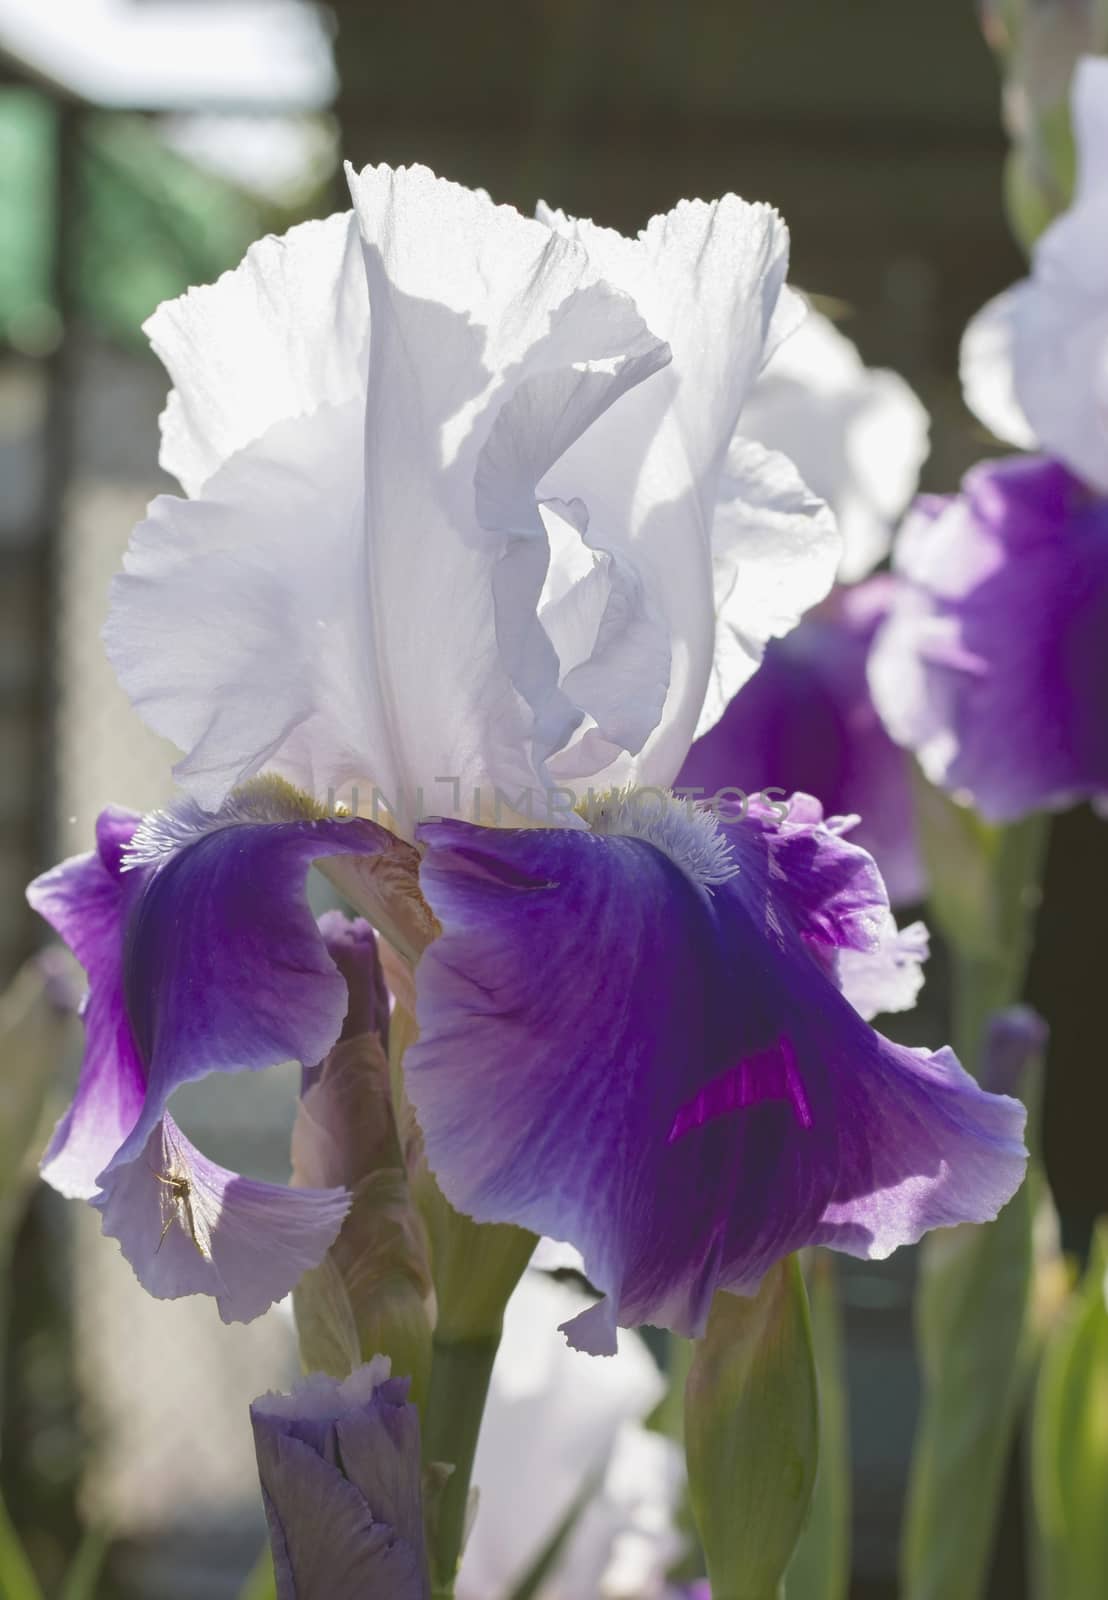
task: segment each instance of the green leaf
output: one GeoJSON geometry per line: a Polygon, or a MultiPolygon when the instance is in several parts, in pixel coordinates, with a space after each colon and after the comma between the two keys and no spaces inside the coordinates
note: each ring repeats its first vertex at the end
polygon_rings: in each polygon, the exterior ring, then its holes
{"type": "Polygon", "coordinates": [[[975,1600],[983,1592],[1016,1414],[1026,1381],[1032,1258],[1032,1188],[1025,1184],[994,1223],[939,1230],[922,1247],[915,1313],[925,1392],[911,1469],[902,1554],[903,1600],[975,1600]]]}
{"type": "Polygon", "coordinates": [[[65,1578],[58,1600],[94,1600],[98,1584],[110,1544],[110,1537],[106,1530],[93,1527],[85,1531],[65,1578]]]}
{"type": "Polygon", "coordinates": [[[1049,819],[1037,815],[1015,825],[1000,827],[986,823],[972,810],[930,786],[917,774],[916,805],[920,836],[929,881],[929,914],[957,953],[956,994],[956,1043],[966,1065],[971,1067],[989,1014],[1019,997],[1031,940],[1035,913],[1041,900],[1041,874],[1048,839],[1049,819]]]}
{"type": "MultiPolygon", "coordinates": [[[[1034,1212],[1041,1179],[1024,1185],[994,1223],[937,1230],[920,1247],[915,1319],[925,1388],[911,1470],[901,1551],[902,1600],[978,1600],[983,1592],[1012,1437],[1030,1366],[1034,1212]]],[[[1038,816],[1011,827],[992,827],[939,792],[921,787],[919,810],[935,915],[954,951],[955,1050],[968,1070],[975,1070],[991,1016],[1019,996],[1031,939],[1048,823],[1038,816]]]]}
{"type": "Polygon", "coordinates": [[[276,1584],[271,1553],[268,1543],[263,1548],[253,1569],[240,1591],[239,1600],[276,1600],[276,1584]]]}
{"type": "Polygon", "coordinates": [[[0,1499],[0,1600],[43,1600],[43,1595],[14,1526],[11,1522],[5,1504],[0,1499]]]}
{"type": "Polygon", "coordinates": [[[714,1600],[775,1600],[807,1512],[816,1473],[818,1446],[817,1382],[806,1290],[795,1256],[771,1268],[754,1297],[716,1293],[704,1339],[697,1343],[686,1389],[685,1430],[690,1500],[703,1545],[714,1600]]]}
{"type": "Polygon", "coordinates": [[[1045,1595],[1051,1600],[1102,1600],[1108,1588],[1108,1307],[1104,1298],[1108,1263],[1108,1222],[1099,1225],[1082,1287],[1070,1311],[1056,1329],[1043,1359],[1035,1402],[1032,1453],[1033,1496],[1040,1530],[1045,1595]]]}
{"type": "Polygon", "coordinates": [[[813,1251],[806,1270],[819,1394],[819,1458],[809,1517],[800,1537],[786,1576],[786,1600],[846,1600],[850,1573],[850,1468],[849,1423],[844,1364],[842,1320],[834,1259],[826,1251],[813,1251]]]}

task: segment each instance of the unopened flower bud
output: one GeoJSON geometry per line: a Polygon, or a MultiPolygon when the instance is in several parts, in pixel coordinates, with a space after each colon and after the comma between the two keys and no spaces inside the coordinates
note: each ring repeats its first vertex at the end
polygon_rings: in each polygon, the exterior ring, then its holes
{"type": "Polygon", "coordinates": [[[1034,1085],[1027,1082],[1027,1075],[1039,1068],[1049,1035],[1047,1024],[1031,1007],[1015,1005],[993,1013],[988,1022],[983,1044],[979,1077],[983,1087],[992,1093],[1014,1096],[1027,1100],[1034,1097],[1034,1085]]]}
{"type": "Polygon", "coordinates": [[[433,1304],[425,1227],[411,1196],[392,1103],[387,1052],[388,1006],[373,934],[367,925],[332,915],[321,920],[321,931],[350,991],[350,1005],[342,1038],[324,1061],[307,1073],[292,1143],[293,1185],[313,1188],[343,1186],[353,1193],[350,1211],[325,1261],[302,1278],[293,1295],[304,1366],[342,1377],[375,1351],[386,1350],[398,1369],[412,1378],[414,1397],[423,1400],[428,1375],[433,1304]]]}
{"type": "Polygon", "coordinates": [[[388,1358],[378,1356],[342,1381],[312,1373],[288,1395],[266,1394],[250,1406],[259,1474],[273,1553],[277,1600],[331,1600],[356,1594],[364,1600],[427,1600],[428,1589],[422,1527],[419,1419],[405,1379],[391,1379],[388,1358]]]}

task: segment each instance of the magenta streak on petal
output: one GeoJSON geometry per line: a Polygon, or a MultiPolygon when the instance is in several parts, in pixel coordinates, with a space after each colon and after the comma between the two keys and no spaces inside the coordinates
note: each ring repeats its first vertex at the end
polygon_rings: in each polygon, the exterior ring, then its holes
{"type": "Polygon", "coordinates": [[[704,1086],[692,1100],[678,1111],[666,1140],[671,1144],[685,1134],[733,1111],[772,1101],[786,1101],[791,1105],[799,1126],[806,1129],[813,1127],[813,1118],[799,1073],[795,1050],[788,1038],[782,1037],[776,1044],[747,1058],[704,1086]]]}

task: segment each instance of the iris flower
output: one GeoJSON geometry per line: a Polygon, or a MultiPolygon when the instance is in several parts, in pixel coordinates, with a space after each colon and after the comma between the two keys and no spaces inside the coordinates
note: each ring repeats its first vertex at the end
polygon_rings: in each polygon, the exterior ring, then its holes
{"type": "MultiPolygon", "coordinates": [[[[119,675],[144,717],[185,752],[177,773],[192,797],[161,820],[107,819],[97,857],[60,869],[34,896],[93,969],[84,1089],[47,1170],[56,1178],[72,1144],[80,1182],[124,1234],[120,1173],[132,1173],[151,1275],[165,1162],[149,1152],[174,1081],[284,1059],[318,1062],[342,1028],[343,984],[303,906],[303,871],[316,858],[399,951],[397,989],[420,1029],[403,1069],[431,1167],[450,1201],[479,1220],[510,1221],[577,1246],[603,1300],[568,1321],[571,1342],[596,1353],[616,1349],[616,1324],[656,1323],[696,1335],[716,1288],[749,1289],[780,1255],[812,1242],[877,1256],[937,1225],[995,1216],[1023,1175],[1022,1107],[980,1091],[951,1057],[895,1047],[862,1020],[905,975],[884,888],[871,859],[803,795],[776,809],[694,808],[668,793],[696,734],[713,725],[773,638],[829,589],[841,552],[831,517],[787,460],[743,436],[742,409],[765,361],[803,314],[785,281],[788,236],[776,212],[735,199],[681,204],[633,240],[545,209],[537,222],[418,170],[351,173],[352,212],[255,245],[237,272],[156,312],[149,331],[173,378],[162,456],[189,496],[155,500],[118,579],[106,638],[119,675]],[[332,815],[326,796],[355,791],[370,817],[332,815]]],[[[311,1252],[342,1219],[339,1199],[298,1195],[314,1219],[311,1252]]],[[[237,1190],[231,1179],[206,1222],[211,1265],[237,1190]]]]}
{"type": "Polygon", "coordinates": [[[989,302],[968,324],[961,352],[962,381],[967,404],[998,438],[1025,449],[1037,448],[1060,461],[1095,491],[1108,494],[1108,429],[1104,403],[1108,392],[1108,286],[1099,267],[1108,234],[1108,61],[1086,56],[1077,65],[1072,86],[1072,120],[1077,160],[1075,190],[1070,208],[1044,231],[1033,249],[1031,274],[989,302]]]}
{"type": "Polygon", "coordinates": [[[928,776],[999,823],[1108,793],[1108,495],[1108,295],[1099,266],[1108,234],[1108,62],[1085,57],[1073,78],[1073,121],[1077,150],[1077,182],[1071,208],[1045,231],[1034,248],[1031,275],[995,299],[969,324],[963,344],[962,375],[967,403],[1000,438],[1040,454],[982,463],[965,478],[959,496],[922,499],[898,539],[894,561],[901,583],[870,660],[873,698],[892,737],[915,752],[928,776]]]}
{"type": "Polygon", "coordinates": [[[873,698],[891,736],[915,752],[928,778],[973,804],[991,822],[1013,821],[1036,810],[1061,808],[1108,791],[1108,545],[1108,503],[1057,461],[1029,455],[980,464],[967,475],[959,495],[921,499],[898,536],[895,567],[901,581],[887,619],[877,634],[868,669],[873,698]]]}

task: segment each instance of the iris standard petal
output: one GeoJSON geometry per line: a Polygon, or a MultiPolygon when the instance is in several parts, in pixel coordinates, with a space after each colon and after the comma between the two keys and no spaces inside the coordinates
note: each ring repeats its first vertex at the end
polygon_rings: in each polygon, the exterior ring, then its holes
{"type": "Polygon", "coordinates": [[[426,1139],[429,1162],[452,1203],[481,1220],[513,1221],[580,1246],[589,1277],[609,1298],[572,1323],[571,1340],[598,1353],[613,1348],[615,1323],[655,1322],[688,1334],[701,1330],[715,1288],[750,1288],[775,1259],[817,1239],[862,1256],[883,1255],[933,1226],[994,1216],[1019,1184],[1025,1164],[1020,1104],[984,1094],[945,1051],[936,1057],[895,1046],[870,1029],[836,987],[835,957],[840,949],[871,949],[879,934],[868,858],[814,819],[779,824],[763,813],[721,827],[731,875],[718,853],[704,874],[703,821],[686,819],[621,833],[487,830],[452,821],[424,825],[423,887],[444,928],[419,971],[419,1042],[408,1052],[406,1078],[426,1139]]]}
{"type": "MultiPolygon", "coordinates": [[[[584,250],[528,218],[419,169],[350,173],[364,302],[372,307],[369,361],[334,349],[344,329],[361,352],[361,304],[348,282],[351,241],[329,222],[330,253],[314,267],[299,235],[272,242],[214,288],[159,314],[161,328],[189,328],[192,356],[246,305],[247,333],[267,341],[265,367],[283,362],[263,429],[257,406],[192,503],[161,496],[137,531],[116,588],[105,639],[119,678],[147,722],[186,752],[177,775],[207,807],[218,805],[231,786],[266,768],[318,797],[355,784],[405,832],[424,811],[442,809],[453,785],[466,796],[542,788],[541,757],[588,714],[617,739],[641,743],[659,717],[668,679],[669,642],[651,609],[634,559],[615,561],[590,498],[574,499],[566,527],[612,592],[585,657],[559,662],[536,617],[551,551],[539,478],[624,390],[649,378],[669,356],[623,295],[601,283],[584,250]],[[618,725],[603,675],[650,686],[629,726],[618,725]],[[310,335],[273,343],[276,323],[298,324],[301,277],[297,263],[320,297],[306,321],[310,335]],[[596,656],[601,682],[579,678],[566,699],[566,678],[596,656]],[[300,369],[311,353],[315,403],[301,403],[300,369]]],[[[223,356],[213,347],[208,371],[186,364],[198,395],[221,382],[223,356]]]]}
{"type": "Polygon", "coordinates": [[[177,776],[209,810],[249,777],[270,770],[317,797],[356,786],[405,834],[424,813],[472,814],[472,796],[545,794],[578,779],[670,781],[687,749],[713,676],[717,609],[730,690],[753,669],[765,638],[788,627],[829,585],[838,549],[827,511],[780,462],[761,455],[723,469],[743,404],[762,362],[803,309],[783,288],[788,237],[776,212],[735,199],[683,204],[630,241],[587,224],[535,222],[419,168],[350,173],[354,213],[256,246],[238,272],[157,312],[150,333],[177,381],[166,422],[166,456],[196,498],[159,497],[135,535],[114,589],[105,641],[120,681],[146,721],[185,752],[177,776]]]}
{"type": "Polygon", "coordinates": [[[960,496],[925,500],[902,530],[895,554],[901,581],[892,611],[877,636],[867,669],[874,701],[892,737],[915,752],[928,778],[972,803],[989,821],[1008,822],[1037,809],[1058,808],[1108,791],[1108,722],[1104,694],[1108,679],[1108,506],[1058,463],[1034,457],[982,463],[966,476],[960,496]]]}
{"type": "Polygon", "coordinates": [[[825,316],[811,309],[799,329],[781,344],[764,369],[741,416],[741,434],[791,458],[809,489],[828,503],[835,513],[844,545],[838,580],[851,584],[865,577],[888,552],[895,524],[916,490],[920,469],[928,451],[929,415],[908,384],[896,372],[867,368],[854,344],[825,316]]]}
{"type": "Polygon", "coordinates": [[[349,213],[300,224],[280,239],[269,235],[251,246],[239,268],[224,274],[215,285],[190,289],[183,297],[162,303],[144,325],[144,332],[174,381],[161,422],[161,464],[194,497],[228,458],[284,420],[340,405],[364,389],[368,334],[368,302],[357,228],[349,213]]]}
{"type": "MultiPolygon", "coordinates": [[[[675,652],[664,715],[641,755],[631,763],[603,750],[587,770],[599,782],[671,783],[691,740],[708,696],[718,699],[711,719],[755,668],[766,638],[789,627],[830,587],[841,546],[824,503],[807,491],[789,462],[735,438],[743,409],[765,360],[804,318],[803,302],[785,287],[789,234],[776,210],[728,196],[711,203],[688,201],[651,220],[635,240],[540,205],[539,214],[555,230],[581,243],[600,276],[630,294],[650,329],[669,344],[674,359],[664,373],[626,398],[621,407],[577,444],[549,480],[553,492],[562,495],[561,474],[610,510],[605,526],[624,526],[627,544],[652,580],[675,652]],[[758,589],[774,588],[776,604],[763,612],[751,599],[751,578],[758,589]],[[735,651],[735,630],[743,633],[743,649],[735,651]],[[734,582],[741,562],[745,585],[734,582]]],[[[571,781],[587,767],[554,762],[554,769],[571,781]]]]}
{"type": "Polygon", "coordinates": [[[364,746],[381,734],[369,688],[372,652],[364,594],[361,467],[364,403],[324,404],[307,417],[279,422],[219,467],[195,501],[158,496],[135,531],[116,579],[103,640],[119,681],[148,726],[186,752],[175,774],[201,804],[215,810],[232,788],[267,767],[317,798],[365,776],[364,746]]]}

